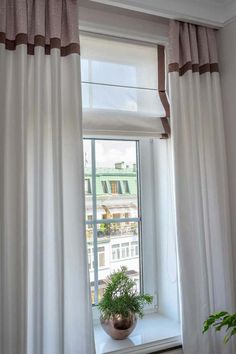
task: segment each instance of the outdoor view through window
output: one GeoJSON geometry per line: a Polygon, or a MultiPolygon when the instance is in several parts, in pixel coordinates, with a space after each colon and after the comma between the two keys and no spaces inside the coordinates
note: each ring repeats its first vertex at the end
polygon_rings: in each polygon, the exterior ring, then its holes
{"type": "Polygon", "coordinates": [[[103,294],[106,283],[105,282],[108,275],[122,266],[127,266],[128,274],[136,283],[138,292],[140,288],[140,261],[139,257],[140,231],[140,223],[138,189],[138,143],[135,141],[84,139],[85,188],[86,208],[86,234],[88,249],[88,257],[90,277],[92,303],[96,305],[103,294]]]}

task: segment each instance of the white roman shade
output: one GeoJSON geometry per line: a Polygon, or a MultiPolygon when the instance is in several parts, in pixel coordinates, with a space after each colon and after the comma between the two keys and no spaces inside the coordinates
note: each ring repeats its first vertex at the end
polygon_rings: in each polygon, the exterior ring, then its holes
{"type": "Polygon", "coordinates": [[[161,136],[167,133],[166,128],[168,124],[166,117],[167,115],[158,92],[159,83],[158,76],[158,45],[144,44],[140,42],[99,35],[89,34],[81,34],[81,52],[83,115],[83,124],[84,134],[132,136],[161,136]],[[167,121],[163,125],[163,119],[167,121]]]}

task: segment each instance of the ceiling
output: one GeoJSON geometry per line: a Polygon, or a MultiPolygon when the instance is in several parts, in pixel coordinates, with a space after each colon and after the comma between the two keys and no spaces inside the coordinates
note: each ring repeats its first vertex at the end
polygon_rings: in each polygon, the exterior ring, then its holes
{"type": "Polygon", "coordinates": [[[229,22],[236,18],[236,0],[90,0],[91,2],[109,5],[132,10],[148,14],[174,19],[192,22],[199,24],[207,24],[217,28],[222,27],[229,22]]]}

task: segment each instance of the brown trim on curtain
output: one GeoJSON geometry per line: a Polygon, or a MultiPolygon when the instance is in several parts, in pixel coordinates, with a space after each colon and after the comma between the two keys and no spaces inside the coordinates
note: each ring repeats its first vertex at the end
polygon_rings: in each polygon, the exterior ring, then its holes
{"type": "Polygon", "coordinates": [[[159,44],[157,48],[158,56],[158,90],[159,96],[165,110],[166,116],[167,117],[162,117],[161,120],[165,133],[164,135],[163,133],[163,138],[167,138],[170,135],[171,131],[169,122],[168,118],[170,118],[170,107],[168,99],[166,93],[166,85],[165,81],[166,77],[165,64],[165,47],[160,45],[159,44]]]}
{"type": "Polygon", "coordinates": [[[17,45],[21,45],[23,44],[27,45],[27,53],[30,55],[34,55],[35,47],[39,46],[45,48],[45,54],[50,56],[51,50],[55,48],[60,49],[61,53],[61,56],[66,56],[70,54],[75,53],[80,54],[80,47],[79,43],[71,43],[66,46],[61,46],[61,39],[59,38],[51,38],[50,40],[50,44],[47,44],[46,41],[45,37],[40,35],[36,35],[34,38],[34,43],[28,43],[28,38],[27,34],[23,33],[20,33],[16,35],[15,40],[10,40],[6,38],[6,34],[4,32],[0,32],[0,43],[5,44],[5,48],[8,50],[15,50],[17,46],[17,45]]]}
{"type": "Polygon", "coordinates": [[[178,63],[173,63],[169,64],[169,72],[178,72],[180,76],[183,76],[187,71],[198,72],[199,74],[203,74],[208,72],[211,73],[215,72],[219,72],[219,67],[218,63],[208,63],[200,66],[199,64],[193,64],[192,62],[188,62],[181,67],[180,67],[178,63]]]}

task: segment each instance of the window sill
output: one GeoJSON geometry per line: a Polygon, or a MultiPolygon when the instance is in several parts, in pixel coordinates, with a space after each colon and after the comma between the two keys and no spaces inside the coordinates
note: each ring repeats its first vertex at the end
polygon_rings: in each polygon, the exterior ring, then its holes
{"type": "Polygon", "coordinates": [[[146,354],[178,347],[181,346],[181,340],[179,323],[173,321],[156,313],[146,315],[143,319],[139,319],[136,327],[132,334],[127,339],[119,341],[120,340],[114,340],[107,335],[103,330],[100,324],[96,324],[94,327],[96,350],[96,354],[131,354],[135,353],[142,354],[146,354]]]}

